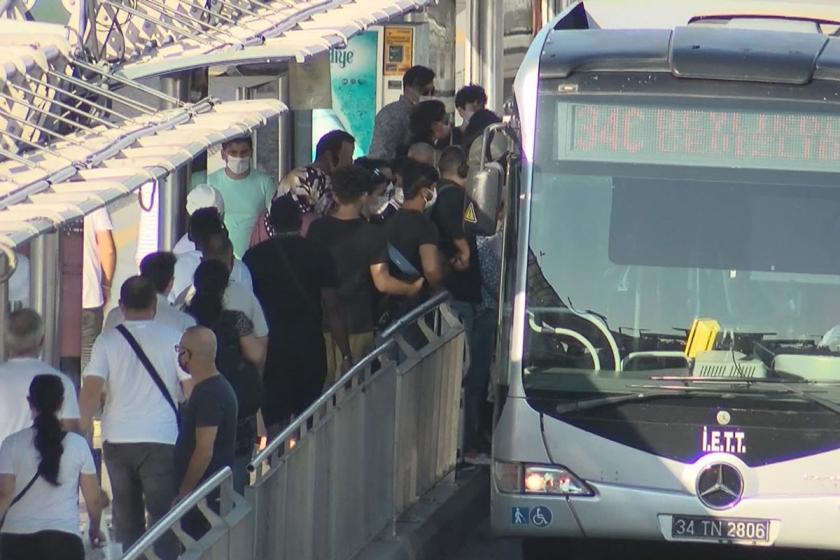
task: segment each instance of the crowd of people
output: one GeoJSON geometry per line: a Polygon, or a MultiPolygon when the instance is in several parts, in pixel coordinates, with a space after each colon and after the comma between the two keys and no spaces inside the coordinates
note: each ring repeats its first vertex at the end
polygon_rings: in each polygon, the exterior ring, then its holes
{"type": "MultiPolygon", "coordinates": [[[[318,141],[314,163],[291,171],[275,188],[270,178],[252,166],[253,148],[250,137],[232,139],[222,146],[223,167],[192,188],[187,197],[188,229],[171,252],[151,253],[141,260],[138,273],[120,286],[118,305],[102,320],[113,271],[113,242],[107,213],[91,224],[87,251],[99,254],[85,300],[80,358],[63,373],[38,360],[45,330],[39,315],[26,307],[11,313],[4,339],[9,358],[0,368],[0,516],[7,514],[0,531],[0,554],[4,558],[50,558],[50,551],[79,550],[77,494],[80,485],[90,517],[89,536],[94,545],[102,542],[100,515],[109,498],[100,489],[91,453],[94,418],[100,418],[103,453],[113,496],[113,539],[126,549],[181,499],[223,466],[234,470],[234,487],[242,492],[262,421],[267,436],[276,435],[374,347],[377,332],[438,291],[449,290],[452,308],[465,326],[468,351],[465,379],[464,460],[475,463],[487,462],[489,424],[486,413],[489,376],[496,328],[500,253],[499,234],[478,239],[465,230],[466,183],[481,158],[483,130],[500,119],[485,107],[488,98],[480,86],[463,87],[454,100],[463,124],[454,128],[442,102],[433,98],[435,74],[429,68],[413,67],[404,76],[404,96],[379,112],[368,156],[354,160],[355,138],[343,130],[332,131],[318,141]]],[[[172,534],[158,543],[156,553],[162,558],[176,558],[180,546],[172,534]]],[[[186,517],[184,529],[195,536],[206,529],[201,514],[186,517]]]]}

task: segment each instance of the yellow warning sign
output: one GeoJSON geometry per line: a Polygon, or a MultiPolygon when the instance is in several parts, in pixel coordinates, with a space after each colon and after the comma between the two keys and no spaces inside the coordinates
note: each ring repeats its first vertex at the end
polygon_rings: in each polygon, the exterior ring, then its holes
{"type": "Polygon", "coordinates": [[[477,216],[473,202],[470,202],[465,210],[464,216],[464,220],[469,223],[476,224],[478,221],[477,216]]]}

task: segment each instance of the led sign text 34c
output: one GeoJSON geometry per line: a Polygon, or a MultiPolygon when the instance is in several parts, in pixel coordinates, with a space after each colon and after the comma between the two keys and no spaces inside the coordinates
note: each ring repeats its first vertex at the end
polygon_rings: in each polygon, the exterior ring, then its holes
{"type": "Polygon", "coordinates": [[[803,165],[836,164],[840,157],[840,117],[826,115],[684,109],[632,106],[573,104],[572,109],[573,137],[562,159],[583,159],[643,161],[669,163],[668,159],[681,155],[698,163],[732,165],[767,164],[771,162],[787,162],[795,166],[797,162],[803,165]]]}

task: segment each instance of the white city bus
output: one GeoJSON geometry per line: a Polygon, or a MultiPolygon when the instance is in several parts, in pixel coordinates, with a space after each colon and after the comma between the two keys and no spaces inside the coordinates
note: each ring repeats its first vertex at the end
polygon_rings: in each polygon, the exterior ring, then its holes
{"type": "MultiPolygon", "coordinates": [[[[494,533],[525,538],[525,558],[563,558],[563,538],[681,541],[840,550],[840,338],[832,330],[840,321],[840,36],[840,5],[832,2],[591,1],[569,8],[536,37],[517,76],[511,131],[520,144],[508,172],[499,377],[507,389],[494,434],[491,518],[494,533]]],[[[493,216],[492,181],[477,182],[473,193],[484,215],[493,216]]]]}

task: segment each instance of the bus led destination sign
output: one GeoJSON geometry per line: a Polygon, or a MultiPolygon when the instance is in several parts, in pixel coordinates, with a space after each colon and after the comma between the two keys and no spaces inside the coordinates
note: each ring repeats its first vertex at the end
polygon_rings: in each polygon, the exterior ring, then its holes
{"type": "Polygon", "coordinates": [[[585,104],[570,104],[572,136],[560,144],[560,159],[566,159],[695,165],[704,165],[813,170],[840,170],[840,117],[824,114],[773,113],[753,111],[709,110],[585,104]]]}

